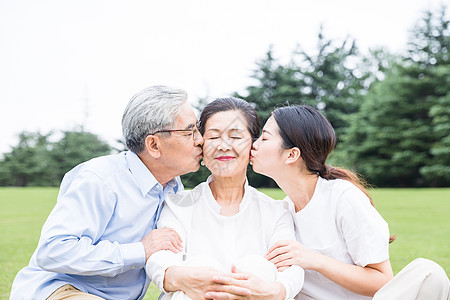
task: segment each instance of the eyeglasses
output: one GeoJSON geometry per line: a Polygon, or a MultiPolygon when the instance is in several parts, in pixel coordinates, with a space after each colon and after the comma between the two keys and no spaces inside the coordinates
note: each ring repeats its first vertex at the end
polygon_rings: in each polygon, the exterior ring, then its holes
{"type": "Polygon", "coordinates": [[[153,135],[159,133],[163,133],[182,132],[190,132],[184,136],[188,137],[192,137],[192,138],[194,141],[199,132],[198,128],[199,124],[199,122],[197,122],[194,126],[194,127],[187,129],[176,129],[160,130],[152,133],[149,135],[153,135]]]}

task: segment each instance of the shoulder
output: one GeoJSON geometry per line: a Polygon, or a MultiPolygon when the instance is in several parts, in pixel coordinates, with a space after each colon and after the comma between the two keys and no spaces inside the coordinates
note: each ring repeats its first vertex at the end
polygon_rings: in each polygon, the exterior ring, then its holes
{"type": "Polygon", "coordinates": [[[269,196],[259,191],[255,188],[250,186],[248,186],[249,194],[250,192],[252,199],[253,197],[253,201],[258,201],[260,205],[268,209],[275,210],[281,212],[283,212],[289,209],[289,206],[288,201],[284,200],[276,200],[269,196]]]}
{"type": "Polygon", "coordinates": [[[178,208],[187,207],[191,207],[196,203],[202,199],[203,195],[203,191],[206,183],[205,182],[196,186],[194,189],[190,190],[185,190],[175,194],[171,193],[166,196],[165,201],[170,207],[180,207],[178,208]]]}
{"type": "Polygon", "coordinates": [[[98,157],[90,160],[84,163],[84,170],[91,172],[101,178],[104,179],[122,172],[127,169],[126,161],[123,153],[118,153],[120,154],[115,154],[98,157]]]}
{"type": "Polygon", "coordinates": [[[115,177],[126,169],[126,164],[122,152],[121,154],[117,154],[98,157],[82,163],[76,166],[65,174],[60,186],[60,195],[61,195],[74,184],[78,185],[83,185],[87,190],[87,186],[102,186],[106,188],[108,187],[107,181],[111,178],[115,177]]]}
{"type": "Polygon", "coordinates": [[[337,215],[346,215],[348,214],[353,215],[358,214],[362,215],[366,213],[372,213],[376,211],[371,202],[369,197],[360,189],[352,183],[346,180],[338,179],[333,180],[325,180],[324,186],[329,186],[327,187],[330,197],[332,206],[336,208],[337,215]]]}
{"type": "Polygon", "coordinates": [[[365,193],[355,185],[349,181],[341,179],[328,180],[321,178],[320,193],[328,194],[331,198],[336,199],[353,199],[357,198],[358,199],[363,198],[369,200],[365,193]]]}
{"type": "Polygon", "coordinates": [[[86,173],[91,174],[96,177],[104,181],[113,176],[124,171],[126,168],[126,163],[123,152],[118,154],[115,154],[97,157],[82,163],[78,165],[68,172],[64,177],[74,177],[80,174],[86,173]]]}

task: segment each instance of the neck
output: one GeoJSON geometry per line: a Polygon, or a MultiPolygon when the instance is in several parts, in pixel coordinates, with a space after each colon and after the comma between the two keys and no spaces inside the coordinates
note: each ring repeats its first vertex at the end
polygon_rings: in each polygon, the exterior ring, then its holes
{"type": "Polygon", "coordinates": [[[298,170],[298,168],[291,168],[280,172],[279,176],[273,178],[278,185],[287,195],[293,202],[295,207],[295,211],[297,212],[301,210],[309,203],[313,196],[318,179],[318,175],[314,174],[311,174],[305,170],[298,170]]]}
{"type": "Polygon", "coordinates": [[[168,182],[174,178],[180,174],[176,173],[167,168],[167,165],[163,165],[159,160],[154,159],[149,155],[144,154],[146,153],[142,153],[137,155],[159,183],[164,187],[167,183],[168,182]]]}
{"type": "Polygon", "coordinates": [[[214,198],[221,207],[222,207],[221,214],[233,214],[239,212],[239,206],[242,201],[244,193],[244,186],[246,178],[245,173],[236,176],[230,177],[223,177],[212,175],[212,179],[209,185],[214,198]]]}

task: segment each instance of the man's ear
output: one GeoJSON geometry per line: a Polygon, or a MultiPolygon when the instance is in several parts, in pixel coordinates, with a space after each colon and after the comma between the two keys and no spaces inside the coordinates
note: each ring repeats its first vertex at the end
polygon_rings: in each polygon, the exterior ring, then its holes
{"type": "Polygon", "coordinates": [[[301,152],[299,148],[297,147],[292,147],[294,148],[286,149],[284,154],[285,158],[285,164],[290,164],[297,163],[299,160],[301,156],[301,152]]]}
{"type": "Polygon", "coordinates": [[[145,146],[147,151],[154,159],[158,159],[161,155],[161,141],[157,135],[148,135],[145,140],[145,146]]]}

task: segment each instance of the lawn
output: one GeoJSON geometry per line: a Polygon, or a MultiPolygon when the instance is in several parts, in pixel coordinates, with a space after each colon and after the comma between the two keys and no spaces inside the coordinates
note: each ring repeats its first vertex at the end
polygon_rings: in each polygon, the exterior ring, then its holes
{"type": "MultiPolygon", "coordinates": [[[[450,209],[450,187],[441,189],[376,189],[369,191],[378,210],[389,224],[391,233],[397,235],[397,239],[390,247],[391,261],[395,274],[414,258],[421,257],[432,259],[441,265],[450,276],[450,222],[448,216],[450,209]]],[[[0,188],[0,271],[0,299],[8,299],[12,282],[16,273],[27,264],[37,244],[42,226],[55,203],[58,190],[54,188],[0,188]]],[[[262,189],[262,191],[277,199],[285,197],[281,190],[274,189],[262,189]]],[[[152,285],[144,299],[157,299],[157,289],[152,285]]]]}

